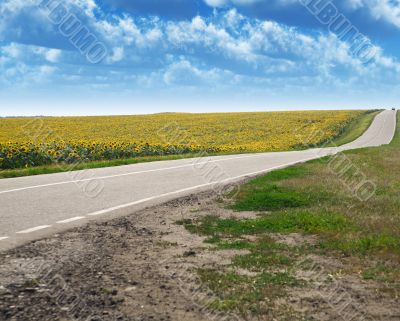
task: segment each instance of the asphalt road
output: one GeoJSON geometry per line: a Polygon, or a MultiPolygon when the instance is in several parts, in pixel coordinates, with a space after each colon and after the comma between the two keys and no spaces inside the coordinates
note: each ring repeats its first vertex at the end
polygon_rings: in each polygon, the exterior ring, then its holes
{"type": "Polygon", "coordinates": [[[39,239],[94,220],[109,219],[117,216],[131,214],[140,209],[196,192],[213,189],[218,193],[229,183],[233,183],[233,190],[244,178],[258,175],[265,172],[340,152],[342,150],[382,145],[390,143],[394,135],[396,124],[396,113],[392,111],[384,111],[377,116],[368,130],[356,141],[338,148],[320,148],[301,151],[235,155],[165,161],[89,170],[0,180],[0,250],[10,249],[29,241],[39,239]]]}

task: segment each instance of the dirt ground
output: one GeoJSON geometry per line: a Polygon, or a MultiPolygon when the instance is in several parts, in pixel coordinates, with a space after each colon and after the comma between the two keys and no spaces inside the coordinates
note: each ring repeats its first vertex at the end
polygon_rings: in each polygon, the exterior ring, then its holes
{"type": "MultiPolygon", "coordinates": [[[[107,222],[93,223],[50,238],[37,241],[0,255],[0,320],[47,321],[88,320],[133,320],[137,321],[172,320],[184,321],[211,320],[243,320],[238,315],[210,310],[209,305],[215,298],[213,293],[200,283],[196,272],[197,268],[209,268],[228,269],[233,256],[238,254],[239,250],[213,251],[210,245],[203,243],[204,238],[190,233],[175,221],[212,214],[227,217],[233,216],[254,217],[255,213],[235,213],[225,208],[212,193],[200,193],[138,212],[126,217],[107,222]]],[[[297,316],[292,320],[400,320],[400,299],[391,293],[376,291],[376,284],[350,275],[339,275],[343,264],[332,258],[314,256],[304,258],[304,262],[315,264],[319,269],[298,270],[297,275],[308,282],[306,287],[291,289],[290,295],[282,300],[281,305],[290,306],[297,316]]],[[[280,242],[291,244],[307,241],[300,235],[293,234],[288,236],[273,236],[280,242]]],[[[259,316],[253,320],[268,320],[259,316]]]]}

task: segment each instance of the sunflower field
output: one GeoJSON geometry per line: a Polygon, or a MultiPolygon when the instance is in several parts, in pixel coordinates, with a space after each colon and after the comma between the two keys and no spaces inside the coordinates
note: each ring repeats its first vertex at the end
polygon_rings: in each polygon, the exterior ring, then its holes
{"type": "Polygon", "coordinates": [[[201,114],[167,113],[163,114],[128,116],[66,117],[0,118],[0,169],[11,169],[61,163],[72,163],[129,158],[158,155],[170,155],[194,153],[230,153],[292,150],[311,144],[320,144],[341,134],[346,126],[353,120],[366,112],[364,111],[298,111],[292,112],[221,113],[201,114]]]}

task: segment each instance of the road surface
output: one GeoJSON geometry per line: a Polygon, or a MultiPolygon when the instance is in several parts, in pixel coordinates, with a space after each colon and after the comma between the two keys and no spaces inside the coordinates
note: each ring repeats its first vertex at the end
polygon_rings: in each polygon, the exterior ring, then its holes
{"type": "Polygon", "coordinates": [[[137,210],[196,192],[213,189],[218,192],[229,183],[237,183],[248,177],[255,176],[276,169],[337,153],[343,150],[389,144],[394,135],[396,124],[396,113],[392,111],[384,111],[376,117],[368,130],[356,141],[340,147],[320,148],[301,151],[232,155],[145,163],[116,167],[0,180],[0,250],[6,250],[21,245],[26,242],[42,238],[91,221],[110,218],[133,213],[137,210]]]}

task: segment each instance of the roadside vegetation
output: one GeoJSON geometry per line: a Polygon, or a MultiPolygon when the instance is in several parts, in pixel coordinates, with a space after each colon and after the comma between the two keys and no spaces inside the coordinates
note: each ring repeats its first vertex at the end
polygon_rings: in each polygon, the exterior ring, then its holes
{"type": "Polygon", "coordinates": [[[377,111],[321,111],[315,112],[261,113],[202,114],[198,115],[174,114],[122,117],[97,117],[17,119],[0,119],[0,178],[6,178],[54,173],[96,168],[118,166],[146,162],[206,156],[236,154],[240,153],[303,149],[309,147],[299,142],[315,145],[337,138],[334,142],[338,145],[355,139],[367,129],[377,111]],[[118,127],[118,135],[110,133],[118,127]],[[301,128],[295,132],[293,128],[301,128]],[[134,137],[137,143],[132,143],[134,137]]]}
{"type": "MultiPolygon", "coordinates": [[[[205,236],[206,241],[215,251],[234,250],[246,252],[236,254],[227,268],[198,269],[199,279],[218,295],[218,299],[212,304],[213,308],[234,311],[244,316],[249,315],[283,319],[282,313],[290,320],[294,312],[288,307],[283,307],[282,302],[289,302],[299,288],[314,289],[338,280],[349,278],[380,295],[385,295],[398,303],[400,291],[400,178],[400,117],[398,113],[397,131],[394,140],[387,146],[345,152],[346,159],[377,186],[372,197],[361,200],[349,186],[350,177],[342,177],[332,170],[331,157],[272,172],[257,178],[243,185],[240,192],[227,207],[237,212],[246,211],[256,212],[255,218],[239,219],[234,215],[230,218],[222,218],[211,214],[196,220],[184,220],[177,223],[186,227],[190,232],[205,236]],[[320,285],[315,279],[304,277],[311,271],[315,270],[316,264],[323,272],[324,280],[320,285]]],[[[365,118],[358,126],[352,125],[353,130],[367,125],[371,119],[365,118]]]]}
{"type": "Polygon", "coordinates": [[[344,130],[342,134],[341,134],[336,138],[332,140],[331,146],[340,146],[351,142],[355,140],[361,136],[369,127],[374,119],[381,111],[377,111],[371,110],[370,112],[363,115],[355,119],[351,122],[349,124],[344,130]]]}

